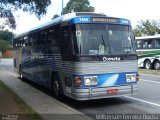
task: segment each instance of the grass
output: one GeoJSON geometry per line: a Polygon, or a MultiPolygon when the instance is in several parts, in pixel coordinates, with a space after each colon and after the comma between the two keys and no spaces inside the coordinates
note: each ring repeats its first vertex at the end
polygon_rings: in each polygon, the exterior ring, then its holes
{"type": "Polygon", "coordinates": [[[25,115],[26,113],[26,117],[28,117],[34,120],[43,120],[30,106],[29,107],[25,101],[24,101],[15,93],[6,85],[0,80],[0,85],[5,91],[9,93],[10,96],[11,94],[11,96],[15,102],[16,102],[18,106],[22,111],[22,113],[23,111],[25,115]]]}
{"type": "Polygon", "coordinates": [[[160,70],[149,70],[143,69],[139,69],[138,72],[140,73],[144,73],[151,74],[160,75],[160,70]]]}

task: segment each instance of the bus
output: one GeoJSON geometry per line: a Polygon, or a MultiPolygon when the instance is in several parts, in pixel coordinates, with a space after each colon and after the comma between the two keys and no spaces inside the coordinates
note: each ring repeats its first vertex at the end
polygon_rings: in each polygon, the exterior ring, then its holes
{"type": "Polygon", "coordinates": [[[24,80],[24,79],[33,81],[45,87],[49,88],[52,92],[54,96],[59,98],[64,95],[77,100],[87,100],[122,96],[135,94],[137,90],[138,72],[138,61],[136,51],[136,44],[134,38],[130,21],[126,19],[113,17],[109,17],[104,14],[83,12],[78,12],[76,13],[70,13],[59,17],[26,32],[15,36],[14,39],[14,68],[17,73],[19,73],[21,79],[24,80]]]}
{"type": "Polygon", "coordinates": [[[146,69],[151,69],[160,70],[160,36],[158,33],[157,35],[151,36],[136,37],[137,48],[138,60],[138,66],[141,67],[145,68],[146,69]]]}

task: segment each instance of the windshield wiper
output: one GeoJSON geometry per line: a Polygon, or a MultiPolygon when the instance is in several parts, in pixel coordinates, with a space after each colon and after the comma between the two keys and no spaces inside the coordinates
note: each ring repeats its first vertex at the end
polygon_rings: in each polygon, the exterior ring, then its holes
{"type": "MultiPolygon", "coordinates": [[[[102,34],[101,33],[101,38],[103,43],[101,45],[104,45],[104,52],[103,50],[104,53],[103,54],[104,56],[106,49],[106,45],[102,34]]],[[[101,49],[98,49],[97,55],[101,55],[100,52],[101,49]]],[[[99,41],[98,37],[97,38],[99,41]]],[[[102,47],[103,47],[103,46],[100,46],[102,47]]]]}

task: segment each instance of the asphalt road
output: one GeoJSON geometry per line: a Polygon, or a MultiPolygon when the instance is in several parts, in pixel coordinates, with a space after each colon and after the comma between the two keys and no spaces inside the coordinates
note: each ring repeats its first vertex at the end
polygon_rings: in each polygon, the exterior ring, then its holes
{"type": "MultiPolygon", "coordinates": [[[[93,118],[97,118],[96,117],[95,115],[100,114],[160,114],[160,80],[160,76],[156,75],[142,74],[140,74],[140,80],[138,84],[139,90],[138,89],[138,94],[135,95],[130,97],[126,96],[127,97],[113,98],[97,100],[86,101],[80,102],[67,98],[64,99],[66,100],[61,100],[60,102],[77,110],[93,118]]],[[[4,68],[14,74],[15,74],[13,71],[13,67],[12,62],[8,60],[9,61],[2,62],[0,63],[0,67],[4,68]]],[[[24,83],[26,84],[30,84],[33,88],[34,86],[33,85],[29,83],[24,83]]],[[[160,115],[159,116],[158,120],[159,118],[160,120],[160,115]]]]}

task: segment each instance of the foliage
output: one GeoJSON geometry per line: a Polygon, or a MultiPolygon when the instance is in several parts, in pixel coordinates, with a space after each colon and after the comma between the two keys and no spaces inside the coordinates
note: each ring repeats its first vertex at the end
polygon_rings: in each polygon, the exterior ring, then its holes
{"type": "Polygon", "coordinates": [[[46,14],[47,8],[51,3],[51,0],[0,0],[0,23],[2,23],[1,27],[3,28],[5,26],[2,25],[8,25],[10,28],[14,29],[16,28],[16,24],[15,19],[13,15],[13,11],[14,12],[19,9],[21,9],[26,12],[28,12],[32,14],[34,14],[39,18],[43,17],[41,16],[45,14],[46,14]]]}
{"type": "Polygon", "coordinates": [[[65,14],[73,12],[94,12],[95,10],[95,8],[91,6],[90,7],[90,2],[87,0],[70,0],[67,4],[65,8],[63,8],[63,13],[65,14]]]}
{"type": "Polygon", "coordinates": [[[160,33],[160,22],[155,20],[149,20],[149,19],[145,21],[141,20],[138,24],[134,30],[135,36],[138,37],[145,35],[154,35],[158,33],[160,33]]]}
{"type": "Polygon", "coordinates": [[[12,32],[10,32],[7,30],[4,31],[0,30],[0,40],[4,40],[10,42],[11,44],[12,38],[12,32]]]}
{"type": "Polygon", "coordinates": [[[0,51],[4,52],[6,50],[11,49],[11,46],[8,42],[4,40],[0,40],[0,51]]]}
{"type": "Polygon", "coordinates": [[[60,16],[57,14],[55,14],[52,19],[54,19],[60,16]]]}

